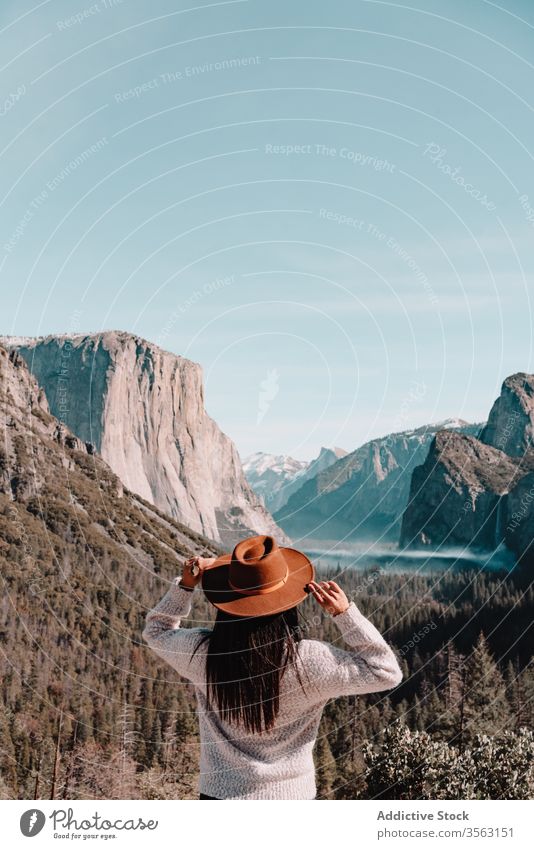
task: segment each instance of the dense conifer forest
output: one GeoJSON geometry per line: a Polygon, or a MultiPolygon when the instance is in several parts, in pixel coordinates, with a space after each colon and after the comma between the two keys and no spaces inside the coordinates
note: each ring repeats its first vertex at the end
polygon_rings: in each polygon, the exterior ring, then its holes
{"type": "MultiPolygon", "coordinates": [[[[334,700],[326,708],[315,753],[321,798],[466,798],[528,797],[534,787],[534,672],[530,628],[534,604],[533,589],[524,579],[496,574],[390,575],[370,572],[345,574],[338,579],[396,649],[406,678],[392,693],[334,700]],[[502,751],[498,762],[491,753],[500,746],[502,751]],[[488,761],[495,764],[489,776],[488,761]]],[[[198,730],[192,688],[145,646],[140,638],[146,609],[165,592],[165,581],[145,580],[120,558],[100,549],[98,571],[90,575],[73,574],[72,590],[31,597],[24,576],[8,574],[2,621],[3,697],[1,770],[3,798],[196,798],[198,777],[198,730]]],[[[303,606],[302,636],[337,640],[336,625],[308,600],[303,606]]],[[[206,623],[213,614],[198,590],[190,624],[206,623]]]]}

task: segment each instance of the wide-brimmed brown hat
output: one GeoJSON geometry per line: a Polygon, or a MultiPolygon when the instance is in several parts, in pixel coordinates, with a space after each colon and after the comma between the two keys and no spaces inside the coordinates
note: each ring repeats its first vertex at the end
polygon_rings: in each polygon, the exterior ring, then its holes
{"type": "Polygon", "coordinates": [[[287,610],[304,600],[307,594],[306,585],[314,579],[314,568],[307,556],[296,549],[280,547],[272,536],[260,535],[241,540],[231,553],[223,555],[202,573],[202,587],[207,598],[215,607],[236,616],[259,617],[287,610]]]}

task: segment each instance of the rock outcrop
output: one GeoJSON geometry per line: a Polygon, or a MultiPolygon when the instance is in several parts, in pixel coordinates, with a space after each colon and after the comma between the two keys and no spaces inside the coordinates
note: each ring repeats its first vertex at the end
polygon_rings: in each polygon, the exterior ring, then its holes
{"type": "Polygon", "coordinates": [[[438,429],[443,428],[477,434],[482,426],[469,424],[460,420],[451,420],[395,434],[370,441],[336,462],[310,479],[294,493],[283,508],[274,514],[277,522],[293,537],[311,536],[324,539],[336,538],[398,540],[402,514],[407,503],[412,470],[425,459],[430,444],[438,429]]]}
{"type": "Polygon", "coordinates": [[[494,403],[489,416],[487,424],[482,433],[480,438],[485,443],[499,449],[509,455],[518,457],[534,447],[534,375],[523,373],[517,373],[505,379],[502,385],[501,394],[494,403]]]}
{"type": "MultiPolygon", "coordinates": [[[[21,562],[37,574],[48,560],[80,569],[88,580],[93,557],[101,556],[102,543],[136,575],[140,563],[152,572],[158,572],[164,561],[172,576],[177,573],[185,557],[195,553],[216,554],[221,550],[209,540],[167,517],[135,494],[124,488],[120,480],[94,451],[92,444],[79,439],[50,413],[44,392],[30,373],[22,356],[16,351],[8,351],[0,344],[0,422],[3,438],[0,445],[0,559],[4,557],[9,566],[21,562]]],[[[38,579],[62,590],[61,579],[49,569],[38,579]]]]}
{"type": "MultiPolygon", "coordinates": [[[[77,763],[91,763],[88,796],[125,796],[123,779],[101,792],[101,780],[109,771],[110,758],[121,758],[120,729],[141,727],[143,715],[156,717],[162,706],[170,722],[173,752],[191,744],[191,725],[185,721],[178,731],[173,718],[191,715],[196,708],[179,677],[155,655],[141,637],[147,612],[163,597],[188,556],[216,556],[220,547],[181,525],[123,487],[117,477],[97,454],[89,455],[83,443],[47,412],[47,405],[21,357],[0,347],[0,573],[2,580],[2,603],[0,609],[0,673],[3,684],[0,698],[3,749],[0,784],[2,798],[18,799],[28,794],[46,797],[55,762],[49,734],[60,716],[56,755],[58,793],[49,795],[81,795],[77,763]],[[158,679],[166,688],[163,702],[158,688],[151,685],[158,679]],[[34,794],[38,774],[41,790],[34,794]]],[[[196,623],[208,623],[213,616],[202,593],[195,594],[196,623]]],[[[128,754],[131,774],[136,773],[137,762],[128,754]]],[[[173,776],[171,796],[180,796],[173,776]]],[[[140,783],[138,793],[131,791],[134,799],[144,796],[140,783]]],[[[147,727],[145,739],[150,739],[152,722],[147,727]]]]}
{"type": "Polygon", "coordinates": [[[438,433],[423,464],[417,467],[413,473],[408,504],[402,520],[400,543],[405,547],[427,545],[438,547],[459,545],[492,550],[504,544],[515,554],[518,561],[534,565],[533,541],[534,533],[534,375],[520,373],[508,377],[503,383],[500,397],[494,403],[487,423],[478,439],[449,433],[438,433]]]}
{"type": "Polygon", "coordinates": [[[484,443],[475,438],[457,433],[440,431],[436,434],[424,463],[413,471],[408,505],[403,517],[400,542],[402,546],[428,545],[433,546],[467,546],[489,549],[497,548],[505,539],[508,511],[507,496],[529,470],[534,468],[534,453],[524,462],[484,443]]]}
{"type": "Polygon", "coordinates": [[[51,412],[84,442],[91,443],[127,488],[197,532],[231,547],[239,537],[254,533],[271,533],[281,542],[289,541],[247,483],[236,448],[205,411],[201,367],[190,360],[164,351],[143,339],[124,332],[107,332],[93,335],[52,336],[19,343],[11,338],[8,345],[16,348],[45,392],[51,412]]]}

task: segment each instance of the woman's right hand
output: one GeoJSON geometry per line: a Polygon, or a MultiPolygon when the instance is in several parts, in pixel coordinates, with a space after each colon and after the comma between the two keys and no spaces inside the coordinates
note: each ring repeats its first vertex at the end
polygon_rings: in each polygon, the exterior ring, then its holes
{"type": "Polygon", "coordinates": [[[322,608],[328,613],[335,616],[345,612],[348,608],[350,603],[345,593],[335,581],[325,581],[319,582],[311,581],[308,586],[313,596],[322,608]]]}

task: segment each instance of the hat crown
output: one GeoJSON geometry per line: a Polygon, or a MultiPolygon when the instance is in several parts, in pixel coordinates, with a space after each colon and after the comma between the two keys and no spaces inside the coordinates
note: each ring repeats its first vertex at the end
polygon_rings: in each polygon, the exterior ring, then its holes
{"type": "Polygon", "coordinates": [[[276,589],[283,585],[287,579],[288,573],[288,568],[283,555],[273,537],[266,535],[261,535],[243,540],[236,545],[233,552],[229,570],[229,578],[230,586],[237,592],[248,595],[258,595],[267,593],[276,589]]]}
{"type": "Polygon", "coordinates": [[[259,559],[265,555],[265,546],[262,544],[255,544],[246,549],[243,553],[238,556],[236,554],[236,559],[242,559],[248,561],[255,560],[259,559]]]}

